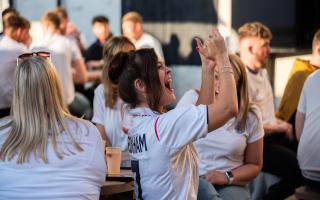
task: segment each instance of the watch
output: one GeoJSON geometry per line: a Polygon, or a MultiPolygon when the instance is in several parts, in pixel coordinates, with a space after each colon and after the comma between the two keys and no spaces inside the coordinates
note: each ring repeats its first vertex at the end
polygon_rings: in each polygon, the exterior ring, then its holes
{"type": "Polygon", "coordinates": [[[233,174],[231,170],[225,172],[225,176],[227,177],[228,183],[227,182],[228,185],[232,184],[232,183],[234,179],[234,178],[233,174]]]}

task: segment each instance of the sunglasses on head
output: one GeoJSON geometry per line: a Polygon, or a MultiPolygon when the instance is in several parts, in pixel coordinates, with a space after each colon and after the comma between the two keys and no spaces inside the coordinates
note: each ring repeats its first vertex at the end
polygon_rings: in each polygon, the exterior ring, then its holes
{"type": "Polygon", "coordinates": [[[33,56],[37,56],[45,58],[50,58],[50,52],[43,51],[39,51],[37,52],[25,53],[18,56],[17,59],[17,65],[19,64],[19,60],[28,58],[33,56]]]}

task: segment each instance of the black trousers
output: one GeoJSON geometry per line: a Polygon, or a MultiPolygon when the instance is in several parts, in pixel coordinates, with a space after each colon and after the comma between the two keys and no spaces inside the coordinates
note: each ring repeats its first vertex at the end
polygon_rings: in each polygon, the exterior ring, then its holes
{"type": "Polygon", "coordinates": [[[262,198],[265,200],[282,200],[295,193],[295,188],[296,188],[302,185],[302,178],[301,171],[299,167],[297,158],[296,153],[297,145],[295,142],[291,142],[286,138],[284,134],[277,133],[269,136],[265,136],[264,141],[264,145],[263,166],[262,171],[270,173],[277,176],[281,178],[280,182],[277,183],[271,186],[267,194],[262,198]]]}

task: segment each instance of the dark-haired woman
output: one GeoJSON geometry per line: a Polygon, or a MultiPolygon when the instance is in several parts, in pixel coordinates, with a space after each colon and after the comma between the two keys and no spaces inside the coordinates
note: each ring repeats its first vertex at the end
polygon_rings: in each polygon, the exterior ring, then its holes
{"type": "Polygon", "coordinates": [[[132,169],[135,173],[136,189],[136,194],[139,199],[197,199],[197,194],[199,177],[198,170],[198,158],[192,142],[200,138],[205,137],[207,133],[221,126],[237,113],[237,101],[235,83],[226,48],[223,39],[218,31],[214,29],[211,35],[202,46],[198,41],[198,51],[206,58],[202,68],[202,84],[200,92],[200,98],[209,105],[192,106],[185,108],[174,109],[163,114],[163,107],[175,101],[175,95],[172,86],[171,70],[161,63],[152,49],[143,49],[126,53],[117,54],[110,64],[109,77],[113,83],[118,84],[120,97],[131,107],[126,114],[125,129],[128,133],[128,148],[132,158],[132,169]],[[215,65],[220,72],[221,82],[219,94],[226,98],[222,101],[212,102],[214,95],[213,82],[215,65]]]}

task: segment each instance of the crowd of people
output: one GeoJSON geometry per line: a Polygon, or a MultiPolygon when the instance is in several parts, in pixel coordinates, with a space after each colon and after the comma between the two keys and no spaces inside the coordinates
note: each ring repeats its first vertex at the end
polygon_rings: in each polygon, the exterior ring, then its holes
{"type": "Polygon", "coordinates": [[[312,45],[312,56],[310,61],[297,59],[292,68],[279,110],[275,110],[273,93],[266,68],[272,36],[271,29],[259,22],[247,22],[239,28],[239,56],[228,53],[224,40],[217,29],[213,29],[205,40],[195,37],[196,49],[201,60],[201,88],[191,88],[186,92],[173,109],[167,110],[167,106],[176,101],[171,69],[166,66],[160,42],[143,30],[143,17],[137,12],[126,13],[122,18],[123,36],[113,36],[109,28],[109,19],[101,14],[92,19],[92,30],[97,40],[86,49],[75,25],[71,23],[64,7],[46,12],[40,19],[44,35],[38,43],[33,43],[29,32],[31,27],[30,22],[15,10],[10,8],[2,11],[3,29],[0,42],[0,199],[99,199],[100,189],[105,182],[106,166],[104,147],[114,146],[121,147],[124,157],[122,165],[133,170],[135,181],[135,194],[137,199],[194,199],[207,200],[251,199],[248,185],[262,172],[269,173],[280,178],[279,182],[273,184],[263,196],[264,200],[284,199],[294,194],[297,187],[304,185],[320,190],[320,158],[318,152],[320,109],[318,86],[320,79],[320,31],[315,33],[312,45]],[[88,80],[97,81],[90,89],[83,87],[88,80]],[[103,68],[97,71],[90,69],[103,68]]]}

